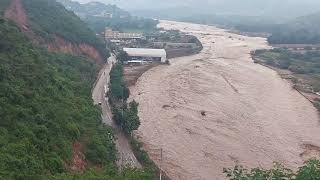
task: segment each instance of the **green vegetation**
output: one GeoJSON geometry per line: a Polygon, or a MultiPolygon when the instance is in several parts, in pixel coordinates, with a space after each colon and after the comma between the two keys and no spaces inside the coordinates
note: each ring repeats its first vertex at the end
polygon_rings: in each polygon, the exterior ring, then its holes
{"type": "Polygon", "coordinates": [[[111,103],[111,104],[115,104],[120,101],[126,101],[129,96],[129,90],[125,85],[123,81],[123,69],[121,64],[115,64],[112,69],[110,73],[110,84],[109,89],[110,87],[109,94],[108,93],[111,103]]]}
{"type": "Polygon", "coordinates": [[[129,103],[129,108],[127,105],[127,100],[129,96],[129,90],[125,85],[123,81],[123,68],[121,64],[115,64],[112,69],[110,73],[110,82],[108,95],[113,114],[113,117],[115,121],[123,130],[126,134],[130,135],[132,131],[137,130],[140,124],[140,121],[138,115],[138,105],[139,104],[134,101],[133,101],[129,103]]]}
{"type": "Polygon", "coordinates": [[[140,125],[140,122],[138,114],[138,106],[139,104],[134,101],[133,101],[129,103],[129,108],[125,109],[123,116],[123,120],[121,122],[121,126],[126,134],[131,134],[131,132],[138,129],[140,125]]]}
{"type": "Polygon", "coordinates": [[[307,51],[302,53],[300,52],[294,52],[289,50],[283,49],[275,49],[271,50],[260,50],[256,51],[255,56],[262,60],[264,62],[263,63],[283,69],[287,69],[291,71],[297,75],[301,75],[308,76],[312,78],[312,84],[310,84],[316,92],[320,91],[320,52],[316,51],[307,51]]]}
{"type": "Polygon", "coordinates": [[[291,171],[293,170],[288,169],[283,166],[279,164],[276,164],[272,169],[268,170],[257,168],[250,170],[245,169],[241,166],[236,166],[235,168],[231,169],[224,169],[224,172],[230,180],[264,180],[269,179],[280,180],[287,179],[292,180],[290,179],[301,180],[319,180],[320,178],[320,161],[318,160],[309,160],[304,166],[299,168],[300,169],[296,172],[291,171]]]}
{"type": "Polygon", "coordinates": [[[142,143],[138,141],[138,140],[131,136],[129,137],[133,131],[138,129],[140,125],[140,122],[138,114],[138,103],[133,100],[133,101],[129,103],[129,107],[127,107],[127,99],[129,96],[129,92],[127,88],[123,82],[123,68],[121,64],[117,64],[113,66],[113,67],[110,73],[110,79],[109,92],[108,96],[109,98],[109,102],[112,108],[113,118],[116,122],[128,136],[130,140],[131,147],[135,155],[140,163],[145,167],[144,170],[145,173],[148,174],[150,179],[155,179],[155,175],[157,171],[157,167],[156,166],[149,157],[147,153],[142,149],[142,143]]]}
{"type": "Polygon", "coordinates": [[[128,12],[121,9],[115,5],[107,4],[105,4],[101,2],[96,1],[82,4],[76,1],[68,0],[56,0],[59,2],[64,5],[67,9],[73,11],[78,14],[82,17],[91,16],[102,16],[109,13],[110,14],[112,14],[112,17],[117,18],[129,16],[131,15],[128,12]]]}
{"type": "Polygon", "coordinates": [[[108,19],[100,17],[96,17],[90,16],[91,17],[87,17],[83,20],[97,33],[99,33],[104,32],[105,28],[105,27],[109,27],[115,30],[117,30],[127,32],[127,31],[134,32],[152,32],[156,30],[156,27],[158,23],[158,21],[151,19],[136,17],[116,18],[108,19]]]}
{"type": "Polygon", "coordinates": [[[171,17],[182,21],[212,25],[216,25],[225,28],[232,29],[251,34],[260,36],[262,35],[268,37],[269,43],[274,44],[320,44],[320,22],[319,24],[320,13],[312,14],[292,19],[288,17],[281,16],[275,17],[267,16],[263,16],[231,15],[199,14],[191,16],[184,16],[179,18],[171,17]]]}
{"type": "Polygon", "coordinates": [[[65,172],[70,161],[73,142],[79,140],[83,137],[89,137],[87,154],[100,153],[99,156],[93,156],[89,159],[95,164],[114,164],[115,158],[115,149],[113,140],[105,137],[112,132],[110,128],[102,126],[100,114],[100,110],[94,106],[91,97],[91,88],[96,76],[97,70],[97,66],[92,62],[86,59],[60,54],[50,54],[43,50],[34,48],[21,33],[18,28],[1,19],[0,24],[0,113],[1,120],[0,125],[1,140],[0,143],[0,177],[6,178],[21,178],[54,174],[65,172]],[[109,157],[100,156],[101,151],[109,157]]]}
{"type": "MultiPolygon", "coordinates": [[[[255,62],[265,64],[282,69],[288,70],[292,72],[292,81],[294,85],[293,87],[298,90],[309,93],[315,93],[320,92],[320,52],[312,50],[304,50],[299,52],[295,52],[285,49],[275,49],[271,50],[257,50],[254,55],[255,59],[255,62]]],[[[320,111],[320,99],[315,97],[312,101],[315,107],[320,111]]]]}
{"type": "Polygon", "coordinates": [[[122,64],[124,61],[128,61],[130,57],[129,56],[126,51],[120,50],[118,54],[117,52],[117,60],[119,60],[122,64]]]}
{"type": "Polygon", "coordinates": [[[67,10],[60,4],[55,1],[51,0],[29,0],[27,1],[22,1],[27,13],[32,29],[39,35],[46,40],[49,41],[53,39],[54,35],[60,36],[64,39],[74,43],[86,43],[91,45],[95,47],[99,50],[100,54],[105,57],[109,56],[105,50],[105,46],[103,41],[95,36],[95,33],[90,30],[85,23],[80,20],[74,13],[67,10]]]}
{"type": "MultiPolygon", "coordinates": [[[[127,169],[120,173],[116,170],[115,162],[116,158],[116,152],[113,133],[110,127],[102,125],[99,107],[93,105],[91,97],[91,89],[97,73],[97,67],[93,62],[83,58],[62,54],[51,54],[44,50],[35,48],[23,35],[17,27],[1,18],[0,23],[0,113],[1,120],[0,125],[0,179],[108,179],[121,180],[125,179],[136,180],[152,180],[154,175],[149,172],[133,169],[127,169]],[[89,166],[93,168],[80,173],[70,173],[68,169],[72,161],[72,146],[73,142],[80,142],[85,146],[84,150],[89,166]],[[93,167],[102,167],[97,169],[93,167]]],[[[132,110],[136,111],[136,105],[132,110]]]]}
{"type": "Polygon", "coordinates": [[[135,32],[149,32],[155,30],[158,23],[158,21],[156,20],[145,18],[132,16],[127,12],[121,9],[114,5],[108,5],[98,2],[94,2],[83,4],[77,2],[73,2],[68,0],[57,0],[60,2],[66,7],[80,16],[96,33],[100,33],[104,32],[105,28],[109,27],[115,30],[135,32]],[[107,13],[112,15],[112,17],[102,17],[107,13]]]}

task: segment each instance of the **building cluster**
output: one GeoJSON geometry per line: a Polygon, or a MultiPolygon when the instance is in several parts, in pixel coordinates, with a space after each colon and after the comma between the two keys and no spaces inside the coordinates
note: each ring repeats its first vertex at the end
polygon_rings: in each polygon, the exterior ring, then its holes
{"type": "Polygon", "coordinates": [[[105,37],[106,41],[109,41],[114,43],[121,47],[123,47],[123,51],[127,53],[130,58],[127,62],[124,63],[129,64],[141,64],[153,62],[160,62],[164,63],[167,61],[167,57],[165,49],[161,49],[141,48],[126,48],[124,47],[129,47],[136,43],[140,40],[145,38],[144,37],[142,33],[127,33],[116,31],[111,30],[113,29],[107,28],[106,27],[105,33],[105,37]]]}
{"type": "Polygon", "coordinates": [[[113,29],[107,28],[105,31],[105,39],[108,40],[123,40],[130,39],[128,40],[133,39],[141,39],[143,38],[143,34],[141,33],[131,33],[133,32],[127,33],[116,31],[111,30],[113,29]]]}

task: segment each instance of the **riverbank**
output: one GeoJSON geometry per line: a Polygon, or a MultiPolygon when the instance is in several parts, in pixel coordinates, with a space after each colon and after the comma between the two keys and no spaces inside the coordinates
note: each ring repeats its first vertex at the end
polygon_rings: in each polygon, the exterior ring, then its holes
{"type": "Polygon", "coordinates": [[[257,63],[272,69],[278,73],[280,77],[288,81],[292,86],[296,90],[303,96],[312,103],[320,112],[320,85],[319,72],[318,65],[316,60],[320,54],[318,51],[295,51],[279,48],[269,50],[260,50],[251,52],[252,57],[255,63],[257,63]]]}
{"type": "Polygon", "coordinates": [[[230,33],[218,28],[203,25],[169,22],[160,23],[166,29],[177,29],[196,36],[202,43],[204,48],[200,54],[187,57],[177,58],[170,61],[170,66],[160,66],[153,68],[142,75],[138,80],[135,87],[131,88],[131,97],[139,103],[139,116],[141,120],[141,126],[136,135],[144,143],[144,147],[154,162],[160,166],[160,153],[159,149],[163,148],[163,168],[170,178],[175,179],[224,179],[223,167],[232,167],[238,163],[250,167],[271,167],[274,160],[296,169],[305,160],[317,152],[317,148],[308,147],[319,147],[318,126],[318,117],[317,110],[274,71],[254,63],[250,56],[251,50],[270,48],[264,38],[247,37],[230,33]]]}

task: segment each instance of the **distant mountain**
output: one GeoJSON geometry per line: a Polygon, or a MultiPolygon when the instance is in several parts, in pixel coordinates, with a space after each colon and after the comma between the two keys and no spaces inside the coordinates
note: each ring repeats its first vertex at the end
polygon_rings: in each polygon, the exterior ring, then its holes
{"type": "MultiPolygon", "coordinates": [[[[173,0],[113,0],[95,0],[106,3],[115,4],[131,12],[136,12],[148,10],[149,11],[154,11],[154,15],[162,12],[171,9],[170,14],[174,14],[176,9],[178,10],[184,7],[184,15],[195,15],[199,13],[210,14],[219,14],[251,16],[272,16],[270,17],[281,16],[290,17],[294,16],[296,17],[319,11],[320,11],[320,0],[252,0],[173,0]]],[[[83,2],[89,2],[93,0],[77,0],[83,2]]]]}
{"type": "Polygon", "coordinates": [[[286,23],[280,25],[276,28],[273,29],[272,34],[268,39],[270,43],[279,44],[319,44],[320,42],[320,20],[319,22],[320,17],[320,13],[317,13],[313,14],[297,18],[293,20],[286,23]]]}
{"type": "Polygon", "coordinates": [[[58,2],[62,3],[66,8],[66,9],[70,10],[74,12],[79,16],[83,18],[85,18],[88,16],[102,16],[100,17],[106,16],[107,13],[109,16],[110,17],[118,18],[119,17],[126,17],[131,15],[128,12],[121,9],[115,5],[100,3],[102,2],[94,2],[96,1],[86,3],[84,4],[80,4],[79,2],[68,0],[58,0],[58,2]]]}
{"type": "Polygon", "coordinates": [[[57,0],[61,3],[68,9],[76,14],[84,21],[88,24],[90,28],[98,34],[103,34],[106,27],[112,28],[116,30],[125,31],[135,31],[144,32],[151,31],[155,29],[158,21],[149,18],[145,18],[134,16],[132,16],[127,12],[117,7],[117,6],[94,1],[86,3],[81,3],[69,0],[57,0]]]}

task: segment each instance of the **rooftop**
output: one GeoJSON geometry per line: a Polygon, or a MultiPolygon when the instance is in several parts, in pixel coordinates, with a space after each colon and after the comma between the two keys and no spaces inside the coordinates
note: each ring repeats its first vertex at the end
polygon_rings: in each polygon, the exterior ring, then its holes
{"type": "Polygon", "coordinates": [[[139,56],[156,57],[166,57],[166,53],[165,49],[155,49],[139,48],[123,48],[123,50],[127,52],[129,56],[139,56]]]}

